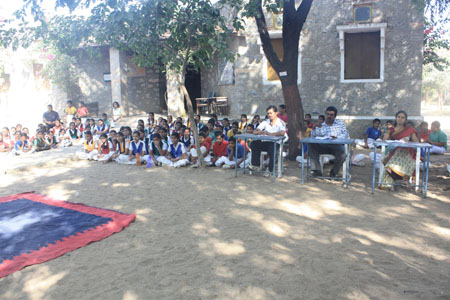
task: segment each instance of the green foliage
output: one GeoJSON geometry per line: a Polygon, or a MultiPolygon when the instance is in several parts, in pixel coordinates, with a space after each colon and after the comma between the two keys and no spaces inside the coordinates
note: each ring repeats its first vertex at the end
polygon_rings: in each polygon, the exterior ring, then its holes
{"type": "Polygon", "coordinates": [[[71,99],[78,99],[81,95],[80,89],[78,84],[79,80],[79,72],[76,67],[76,58],[67,54],[55,51],[48,50],[45,48],[43,48],[43,52],[47,53],[51,57],[53,57],[44,67],[42,74],[47,78],[54,84],[61,88],[67,95],[71,99]]]}
{"type": "Polygon", "coordinates": [[[417,6],[419,10],[424,12],[424,47],[423,58],[424,56],[423,65],[431,65],[438,70],[442,71],[450,65],[449,60],[446,58],[439,56],[440,49],[450,49],[450,42],[448,38],[448,30],[447,30],[450,19],[450,0],[412,0],[417,6]]]}
{"type": "Polygon", "coordinates": [[[444,49],[450,50],[450,44],[448,39],[444,37],[445,32],[442,27],[436,28],[429,23],[430,22],[425,21],[424,42],[424,58],[423,65],[432,65],[436,70],[442,71],[450,65],[448,58],[443,56],[439,55],[439,50],[444,49]]]}
{"type": "MultiPolygon", "coordinates": [[[[447,94],[450,93],[450,67],[443,70],[438,70],[431,64],[428,65],[424,66],[423,75],[423,87],[424,93],[426,90],[426,95],[430,96],[431,95],[438,95],[443,93],[447,94]]],[[[437,55],[443,59],[450,60],[450,50],[446,49],[442,49],[438,51],[437,55]]]]}

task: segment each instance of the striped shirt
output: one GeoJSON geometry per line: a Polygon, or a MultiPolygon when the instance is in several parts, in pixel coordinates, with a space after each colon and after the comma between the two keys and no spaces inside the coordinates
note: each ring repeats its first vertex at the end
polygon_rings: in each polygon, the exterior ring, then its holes
{"type": "Polygon", "coordinates": [[[349,134],[344,122],[340,120],[334,120],[334,122],[330,127],[326,122],[322,123],[322,127],[317,127],[311,132],[311,136],[314,137],[325,137],[332,138],[330,137],[343,138],[349,138],[349,134]]]}

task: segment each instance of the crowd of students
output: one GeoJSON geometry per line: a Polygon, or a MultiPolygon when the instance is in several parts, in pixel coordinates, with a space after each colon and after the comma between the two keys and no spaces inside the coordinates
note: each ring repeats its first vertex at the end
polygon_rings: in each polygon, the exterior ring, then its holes
{"type": "MultiPolygon", "coordinates": [[[[79,144],[83,144],[83,150],[76,153],[79,158],[98,161],[151,166],[169,166],[177,168],[189,165],[194,168],[199,167],[199,154],[208,165],[226,168],[234,168],[236,164],[242,168],[245,164],[251,168],[260,165],[260,151],[268,151],[269,159],[265,162],[271,171],[275,158],[272,146],[263,142],[250,140],[244,141],[234,137],[240,133],[251,133],[277,135],[285,135],[287,119],[286,107],[282,104],[278,107],[270,106],[264,119],[256,114],[250,122],[246,114],[242,114],[239,121],[230,122],[228,118],[218,120],[214,114],[205,125],[201,121],[200,116],[195,116],[198,132],[200,151],[197,150],[194,141],[194,136],[190,128],[190,121],[179,117],[174,120],[170,114],[166,119],[161,117],[156,120],[154,113],[150,112],[146,121],[140,119],[134,128],[119,125],[122,118],[119,103],[114,103],[113,116],[110,120],[105,112],[100,119],[88,118],[83,104],[76,110],[69,100],[65,111],[67,121],[65,125],[50,105],[44,116],[44,122],[39,124],[35,134],[30,134],[28,128],[24,128],[19,124],[15,127],[10,128],[5,127],[0,135],[0,152],[9,152],[16,156],[79,144]]],[[[350,137],[343,121],[335,120],[337,113],[336,107],[328,107],[325,115],[319,115],[317,123],[313,124],[310,114],[305,115],[306,136],[350,137]]],[[[442,132],[438,121],[433,122],[429,131],[427,122],[423,122],[417,131],[413,128],[413,123],[406,120],[402,131],[409,128],[417,137],[417,141],[430,143],[433,147],[431,153],[442,154],[447,151],[447,135],[442,132]]],[[[396,133],[395,122],[387,121],[382,127],[380,119],[374,119],[371,126],[365,131],[364,138],[356,141],[356,145],[363,148],[373,148],[375,140],[388,139],[396,133]]],[[[341,159],[345,159],[340,145],[334,147],[312,144],[308,152],[311,156],[312,170],[317,173],[318,168],[317,163],[319,155],[328,152],[336,157],[335,165],[330,174],[333,178],[339,171],[341,159]]]]}

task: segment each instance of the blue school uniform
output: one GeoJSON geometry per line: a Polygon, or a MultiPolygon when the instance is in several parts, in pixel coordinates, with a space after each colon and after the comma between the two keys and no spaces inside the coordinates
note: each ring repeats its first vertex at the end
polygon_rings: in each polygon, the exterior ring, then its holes
{"type": "Polygon", "coordinates": [[[366,130],[366,135],[370,138],[375,140],[381,137],[381,131],[380,129],[376,129],[373,127],[371,127],[366,130]]]}
{"type": "Polygon", "coordinates": [[[143,141],[139,141],[137,146],[134,140],[130,143],[130,150],[134,151],[133,152],[133,155],[136,155],[138,153],[142,155],[145,150],[145,146],[143,141]]]}
{"type": "Polygon", "coordinates": [[[171,144],[169,148],[169,155],[173,158],[177,158],[181,156],[185,151],[183,151],[184,145],[185,144],[180,143],[179,142],[175,148],[174,144],[171,144]]]}
{"type": "Polygon", "coordinates": [[[109,126],[108,126],[104,123],[102,126],[98,125],[96,127],[98,133],[103,133],[104,130],[107,129],[105,133],[109,133],[109,126]]]}
{"type": "Polygon", "coordinates": [[[184,135],[180,138],[180,142],[183,143],[186,148],[187,148],[192,145],[194,145],[194,138],[191,136],[190,136],[187,138],[186,139],[184,135]]]}

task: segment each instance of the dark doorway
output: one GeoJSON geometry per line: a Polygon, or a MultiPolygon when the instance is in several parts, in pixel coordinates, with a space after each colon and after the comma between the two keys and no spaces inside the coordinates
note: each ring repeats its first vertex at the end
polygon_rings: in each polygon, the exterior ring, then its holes
{"type": "MultiPolygon", "coordinates": [[[[186,73],[185,81],[185,85],[191,99],[193,107],[195,114],[196,108],[196,103],[195,99],[201,97],[201,76],[200,71],[195,69],[191,67],[189,67],[186,73]]],[[[185,108],[187,111],[187,106],[186,99],[185,100],[185,108]]]]}

